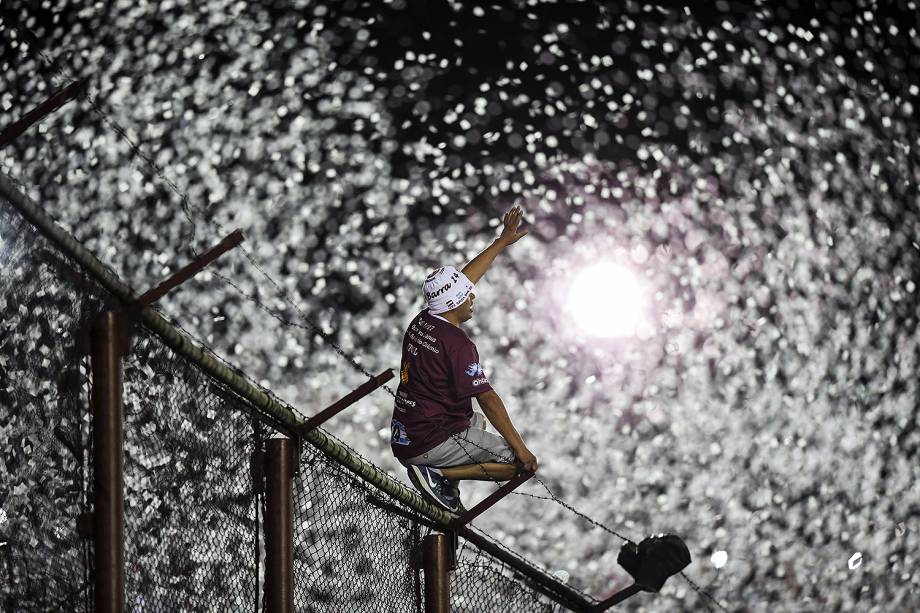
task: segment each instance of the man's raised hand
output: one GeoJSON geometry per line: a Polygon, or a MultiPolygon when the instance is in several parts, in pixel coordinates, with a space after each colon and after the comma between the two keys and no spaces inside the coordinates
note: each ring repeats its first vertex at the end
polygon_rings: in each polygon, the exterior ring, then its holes
{"type": "Polygon", "coordinates": [[[508,246],[516,242],[528,233],[528,230],[518,231],[523,219],[523,209],[519,206],[514,206],[504,215],[503,220],[504,226],[499,239],[503,246],[508,246]]]}
{"type": "Polygon", "coordinates": [[[528,231],[518,231],[523,218],[523,209],[519,206],[514,206],[503,217],[504,226],[499,237],[465,266],[462,271],[473,284],[477,283],[492,263],[498,254],[508,246],[514,243],[527,234],[528,231]]]}

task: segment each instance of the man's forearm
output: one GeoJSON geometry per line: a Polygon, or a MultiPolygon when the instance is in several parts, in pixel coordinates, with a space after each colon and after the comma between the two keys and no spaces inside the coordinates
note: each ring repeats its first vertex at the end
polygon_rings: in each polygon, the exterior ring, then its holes
{"type": "Polygon", "coordinates": [[[498,394],[493,391],[477,395],[477,399],[486,416],[490,422],[507,442],[515,453],[526,448],[522,438],[512,423],[505,406],[498,394]]]}
{"type": "Polygon", "coordinates": [[[488,269],[498,255],[506,246],[498,239],[497,239],[468,263],[462,270],[463,274],[474,284],[478,282],[488,269]]]}

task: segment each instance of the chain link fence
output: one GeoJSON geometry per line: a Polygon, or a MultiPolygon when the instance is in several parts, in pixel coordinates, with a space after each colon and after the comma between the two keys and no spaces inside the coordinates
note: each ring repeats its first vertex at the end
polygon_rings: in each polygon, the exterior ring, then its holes
{"type": "Polygon", "coordinates": [[[256,506],[250,460],[257,442],[252,418],[213,392],[211,379],[181,358],[148,331],[139,330],[125,361],[125,514],[126,604],[135,611],[251,611],[255,608],[258,578],[256,560],[256,506]]]}
{"type": "MultiPolygon", "coordinates": [[[[0,455],[0,603],[5,611],[92,610],[92,542],[78,534],[78,519],[92,507],[90,385],[87,331],[96,314],[119,302],[78,263],[63,254],[18,213],[6,196],[0,198],[0,455]]],[[[137,326],[124,362],[126,607],[130,611],[260,611],[265,556],[259,518],[264,513],[252,457],[268,438],[280,434],[278,422],[235,396],[193,362],[178,353],[147,327],[137,326]]],[[[423,578],[416,564],[416,549],[427,530],[404,502],[347,467],[336,455],[346,454],[366,472],[378,470],[339,443],[336,454],[306,442],[294,482],[294,605],[298,612],[416,612],[424,610],[423,578]]],[[[464,541],[451,577],[452,610],[462,612],[552,612],[558,606],[508,564],[464,541]]]]}
{"type": "Polygon", "coordinates": [[[0,606],[5,611],[82,610],[87,602],[90,552],[87,543],[77,535],[77,517],[87,509],[89,468],[88,359],[78,350],[78,333],[100,307],[100,300],[85,290],[88,282],[4,203],[0,208],[0,606]]]}

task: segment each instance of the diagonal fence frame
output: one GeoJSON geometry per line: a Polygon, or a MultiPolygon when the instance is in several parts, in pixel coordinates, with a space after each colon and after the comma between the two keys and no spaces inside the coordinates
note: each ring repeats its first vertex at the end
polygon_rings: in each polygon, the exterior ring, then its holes
{"type": "MultiPolygon", "coordinates": [[[[249,382],[243,375],[199,345],[169,322],[153,308],[147,306],[138,312],[144,333],[163,345],[180,358],[195,366],[225,402],[278,432],[302,438],[310,447],[301,463],[321,462],[330,467],[336,465],[340,480],[352,483],[362,500],[371,494],[384,498],[395,508],[402,508],[402,514],[381,510],[382,517],[406,516],[404,539],[417,538],[419,525],[427,525],[430,529],[451,530],[451,518],[381,470],[355,454],[345,445],[319,428],[313,428],[289,405],[249,382]]],[[[130,304],[136,301],[136,294],[71,236],[53,222],[39,206],[17,189],[11,179],[0,173],[0,195],[6,200],[63,255],[77,263],[81,271],[120,304],[130,304]]],[[[474,530],[464,527],[457,533],[476,549],[477,560],[482,556],[496,560],[504,569],[505,578],[543,595],[553,602],[575,611],[589,610],[594,603],[591,599],[474,530]]],[[[299,497],[309,498],[307,478],[300,477],[299,497]]],[[[468,564],[467,572],[475,573],[480,565],[468,564]]]]}

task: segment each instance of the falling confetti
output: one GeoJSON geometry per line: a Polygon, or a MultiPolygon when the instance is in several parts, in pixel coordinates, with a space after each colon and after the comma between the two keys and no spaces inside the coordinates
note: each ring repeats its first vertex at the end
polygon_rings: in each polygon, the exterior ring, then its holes
{"type": "Polygon", "coordinates": [[[858,568],[862,565],[863,558],[861,552],[857,552],[851,556],[848,561],[848,566],[850,570],[854,570],[858,568]]]}
{"type": "MultiPolygon", "coordinates": [[[[4,120],[22,116],[70,78],[86,78],[100,105],[162,170],[162,178],[85,102],[71,103],[0,151],[0,170],[16,178],[91,250],[140,289],[237,226],[245,230],[247,249],[297,305],[371,370],[393,367],[403,323],[419,307],[418,286],[432,267],[466,261],[494,238],[499,215],[512,201],[524,203],[530,235],[500,259],[482,287],[481,310],[470,330],[509,409],[525,423],[544,423],[529,435],[546,460],[545,481],[579,509],[604,509],[604,523],[635,536],[660,525],[767,554],[722,567],[720,577],[749,572],[752,599],[809,583],[808,568],[830,568],[852,554],[839,533],[867,533],[879,517],[839,479],[842,470],[900,509],[909,505],[918,444],[910,429],[920,346],[917,333],[920,216],[916,210],[920,55],[915,3],[847,3],[759,2],[754,9],[719,0],[702,10],[650,3],[303,2],[263,7],[233,0],[78,3],[3,3],[0,106],[4,120]],[[566,284],[588,263],[628,261],[647,290],[643,313],[653,323],[634,338],[574,338],[563,322],[566,284]],[[616,477],[566,484],[596,461],[616,477]],[[34,31],[36,44],[27,45],[6,26],[14,18],[34,31]],[[786,553],[802,560],[793,576],[775,574],[786,553]],[[649,500],[657,502],[656,522],[646,521],[649,500]],[[724,518],[705,535],[714,509],[724,518]]],[[[229,257],[213,267],[242,290],[203,276],[169,297],[162,309],[240,368],[307,412],[350,391],[350,367],[275,294],[270,282],[245,258],[229,257]]],[[[571,584],[594,594],[610,588],[597,537],[554,506],[512,496],[481,519],[484,531],[505,530],[525,555],[549,568],[574,568],[571,584]]],[[[397,477],[405,471],[387,455],[388,400],[383,394],[360,413],[342,415],[336,434],[397,477]]],[[[845,610],[880,608],[912,599],[897,572],[855,603],[847,585],[826,580],[845,610]]],[[[42,489],[15,481],[3,503],[13,518],[42,501],[42,489]]],[[[16,415],[0,418],[0,429],[14,451],[36,424],[16,415]]],[[[30,250],[0,222],[0,260],[30,250]]],[[[723,584],[711,588],[733,611],[745,608],[723,584]]],[[[679,610],[704,610],[696,594],[686,589],[679,610]]],[[[902,539],[873,559],[896,555],[902,539]]],[[[775,611],[798,611],[793,603],[777,603],[775,611]]],[[[606,298],[619,309],[627,295],[606,298]]]]}
{"type": "Polygon", "coordinates": [[[728,556],[727,552],[723,550],[719,550],[714,552],[711,556],[711,562],[715,568],[719,569],[723,567],[727,563],[728,556]]]}

